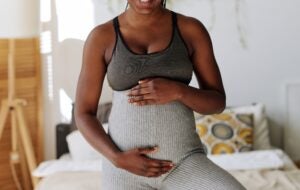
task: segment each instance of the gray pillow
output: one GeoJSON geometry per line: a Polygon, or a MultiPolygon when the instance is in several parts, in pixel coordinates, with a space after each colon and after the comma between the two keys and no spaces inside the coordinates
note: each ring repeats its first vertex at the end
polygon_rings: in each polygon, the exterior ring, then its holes
{"type": "Polygon", "coordinates": [[[109,116],[111,111],[112,103],[113,102],[105,102],[107,103],[102,103],[98,105],[97,116],[97,117],[101,123],[107,123],[108,121],[109,116]]]}
{"type": "MultiPolygon", "coordinates": [[[[112,102],[107,102],[105,103],[101,103],[98,105],[97,114],[97,119],[102,123],[107,123],[108,121],[108,120],[112,105],[112,102]]],[[[77,129],[77,128],[74,116],[74,108],[75,104],[73,101],[72,106],[72,110],[71,125],[70,130],[73,131],[77,129]]]]}

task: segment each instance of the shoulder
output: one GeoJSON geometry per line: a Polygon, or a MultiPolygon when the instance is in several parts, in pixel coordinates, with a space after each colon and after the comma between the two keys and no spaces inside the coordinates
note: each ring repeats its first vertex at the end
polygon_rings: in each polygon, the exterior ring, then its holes
{"type": "Polygon", "coordinates": [[[178,26],[180,30],[183,37],[188,44],[193,48],[194,48],[197,46],[205,44],[205,42],[208,43],[206,42],[210,43],[210,36],[206,28],[202,22],[196,18],[177,13],[177,20],[178,26]]]}
{"type": "Polygon", "coordinates": [[[206,28],[202,22],[196,18],[188,16],[178,13],[177,12],[178,24],[183,30],[191,35],[194,33],[198,34],[197,35],[201,34],[202,35],[207,35],[208,32],[206,28]]]}
{"type": "Polygon", "coordinates": [[[113,19],[110,20],[102,24],[95,26],[89,33],[86,39],[85,44],[86,45],[91,45],[98,48],[103,49],[105,49],[111,46],[112,43],[114,43],[115,37],[115,33],[113,23],[113,19]]]}

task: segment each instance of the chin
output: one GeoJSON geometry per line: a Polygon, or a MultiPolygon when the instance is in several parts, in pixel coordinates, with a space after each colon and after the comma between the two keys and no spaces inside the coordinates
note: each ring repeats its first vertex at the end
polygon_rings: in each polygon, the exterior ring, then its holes
{"type": "Polygon", "coordinates": [[[128,0],[128,2],[133,9],[138,13],[143,14],[148,14],[160,8],[161,6],[161,1],[163,0],[128,0]]]}

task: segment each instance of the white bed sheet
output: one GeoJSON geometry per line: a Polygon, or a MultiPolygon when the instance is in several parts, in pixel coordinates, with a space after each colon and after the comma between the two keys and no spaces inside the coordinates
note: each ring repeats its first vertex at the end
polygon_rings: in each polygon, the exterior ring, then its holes
{"type": "MultiPolygon", "coordinates": [[[[300,190],[300,171],[285,152],[277,148],[271,149],[277,154],[283,163],[283,167],[279,169],[270,168],[260,169],[238,170],[228,170],[233,176],[250,190],[266,190],[270,189],[274,190],[278,189],[300,190]]],[[[87,171],[86,168],[80,171],[77,166],[77,170],[61,171],[54,173],[48,175],[42,179],[36,189],[37,190],[66,190],[64,189],[81,190],[83,189],[88,190],[99,190],[101,187],[101,169],[98,171],[87,171]]],[[[72,159],[69,154],[65,154],[59,159],[55,161],[60,162],[65,162],[69,161],[72,162],[72,159]]]]}

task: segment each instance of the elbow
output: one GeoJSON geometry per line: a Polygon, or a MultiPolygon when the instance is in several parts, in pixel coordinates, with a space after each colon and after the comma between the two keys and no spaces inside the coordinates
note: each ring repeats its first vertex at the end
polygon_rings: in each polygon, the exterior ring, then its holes
{"type": "Polygon", "coordinates": [[[77,128],[80,129],[86,117],[86,112],[85,112],[77,106],[76,108],[76,103],[73,108],[74,120],[75,123],[77,128]]]}
{"type": "Polygon", "coordinates": [[[73,104],[73,111],[75,123],[77,119],[80,118],[81,114],[82,115],[80,111],[78,109],[76,105],[77,104],[73,104]]]}
{"type": "Polygon", "coordinates": [[[97,118],[96,111],[93,111],[89,109],[85,108],[81,106],[76,106],[76,103],[73,108],[74,120],[75,123],[78,129],[82,128],[82,126],[85,126],[87,122],[91,119],[97,118]]]}
{"type": "Polygon", "coordinates": [[[226,96],[224,95],[222,95],[219,102],[217,111],[214,113],[218,114],[221,114],[226,108],[226,96]]]}
{"type": "Polygon", "coordinates": [[[81,127],[79,126],[81,125],[77,125],[80,123],[81,116],[82,118],[82,113],[78,111],[78,110],[75,105],[74,103],[73,108],[74,121],[75,123],[77,128],[81,127]]]}

